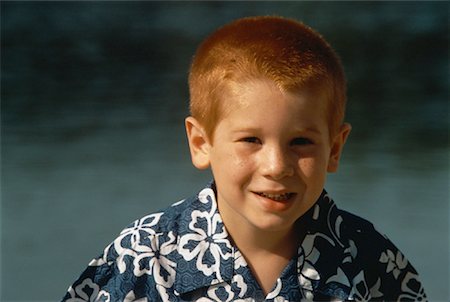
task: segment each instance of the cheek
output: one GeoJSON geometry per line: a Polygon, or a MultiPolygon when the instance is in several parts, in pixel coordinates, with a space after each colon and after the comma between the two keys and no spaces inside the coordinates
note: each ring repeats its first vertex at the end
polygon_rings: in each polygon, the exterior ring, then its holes
{"type": "Polygon", "coordinates": [[[326,172],[327,165],[325,160],[320,160],[316,158],[303,158],[298,161],[298,164],[301,174],[307,178],[314,177],[315,177],[319,175],[325,174],[326,172]]]}
{"type": "Polygon", "coordinates": [[[234,168],[232,169],[247,169],[251,166],[253,161],[254,161],[252,154],[248,149],[240,147],[241,146],[230,146],[227,159],[229,160],[227,164],[228,164],[234,168]]]}
{"type": "Polygon", "coordinates": [[[312,172],[313,174],[315,164],[313,160],[306,158],[307,159],[303,158],[298,161],[298,165],[300,170],[302,174],[303,175],[307,177],[312,175],[312,172]]]}
{"type": "Polygon", "coordinates": [[[219,173],[229,178],[237,180],[237,179],[245,177],[252,169],[251,167],[253,166],[251,158],[245,154],[242,154],[242,152],[236,152],[238,151],[231,148],[224,148],[224,151],[219,154],[215,154],[213,161],[216,165],[213,165],[213,170],[215,170],[219,173]]]}
{"type": "Polygon", "coordinates": [[[252,166],[253,168],[252,160],[248,158],[242,156],[238,156],[234,154],[235,155],[230,155],[229,161],[225,164],[230,172],[231,176],[235,178],[236,180],[248,177],[249,173],[250,175],[253,170],[252,166]]]}
{"type": "Polygon", "coordinates": [[[236,154],[230,155],[230,161],[225,163],[228,173],[227,173],[230,178],[230,181],[234,182],[240,186],[244,186],[248,184],[254,176],[255,172],[255,165],[253,157],[240,156],[236,154]]]}

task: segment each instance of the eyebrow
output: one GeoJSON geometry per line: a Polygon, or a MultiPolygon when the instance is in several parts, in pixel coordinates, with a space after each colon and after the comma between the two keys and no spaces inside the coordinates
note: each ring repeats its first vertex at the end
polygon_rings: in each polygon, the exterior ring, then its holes
{"type": "Polygon", "coordinates": [[[312,127],[308,127],[306,128],[296,129],[295,132],[312,132],[316,134],[322,134],[322,133],[319,129],[312,127]]]}
{"type": "MultiPolygon", "coordinates": [[[[293,132],[296,133],[301,133],[310,132],[319,135],[323,134],[322,133],[321,131],[314,127],[306,127],[304,128],[295,128],[293,132]]],[[[238,129],[232,131],[232,133],[238,134],[241,133],[258,132],[261,130],[258,128],[249,127],[246,127],[238,129]]]]}

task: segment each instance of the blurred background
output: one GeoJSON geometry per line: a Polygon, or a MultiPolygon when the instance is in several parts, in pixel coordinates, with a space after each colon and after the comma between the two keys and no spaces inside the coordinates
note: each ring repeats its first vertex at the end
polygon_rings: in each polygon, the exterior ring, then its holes
{"type": "Polygon", "coordinates": [[[187,74],[191,58],[201,40],[217,27],[237,18],[252,15],[281,15],[303,21],[323,34],[342,57],[349,83],[347,120],[354,126],[339,172],[329,178],[327,188],[338,204],[374,222],[380,231],[387,234],[408,257],[419,272],[431,301],[449,301],[449,196],[448,15],[448,2],[190,2],[9,2],[1,1],[1,301],[57,301],[90,261],[131,221],[195,193],[211,178],[210,173],[196,171],[190,162],[182,121],[188,114],[187,74]]]}

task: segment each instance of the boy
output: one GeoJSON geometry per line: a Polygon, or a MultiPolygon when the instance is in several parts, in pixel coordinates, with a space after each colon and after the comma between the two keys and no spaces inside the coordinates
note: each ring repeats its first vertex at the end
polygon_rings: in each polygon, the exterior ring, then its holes
{"type": "Polygon", "coordinates": [[[204,41],[196,52],[189,75],[191,117],[186,118],[186,128],[193,165],[200,169],[212,168],[214,180],[197,195],[175,204],[164,211],[146,216],[125,229],[100,257],[92,261],[84,273],[70,288],[64,299],[68,301],[225,301],[382,300],[426,300],[425,294],[413,267],[391,242],[377,232],[370,223],[338,208],[324,190],[326,174],[337,170],[343,147],[351,129],[350,125],[343,122],[346,97],[344,73],[338,57],[321,36],[301,23],[277,17],[256,17],[240,19],[219,29],[204,41]]]}

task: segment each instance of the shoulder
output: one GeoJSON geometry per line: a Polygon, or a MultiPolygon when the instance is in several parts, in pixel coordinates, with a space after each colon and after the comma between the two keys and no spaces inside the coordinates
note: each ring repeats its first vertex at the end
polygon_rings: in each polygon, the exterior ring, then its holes
{"type": "Polygon", "coordinates": [[[215,211],[215,206],[210,197],[214,198],[214,193],[213,189],[206,187],[190,197],[176,202],[162,210],[148,215],[136,220],[121,232],[121,234],[135,232],[138,230],[145,232],[149,236],[161,236],[169,234],[176,236],[189,231],[189,225],[192,221],[194,216],[198,215],[199,212],[208,212],[215,211]]]}
{"type": "Polygon", "coordinates": [[[187,228],[193,212],[198,207],[199,199],[198,194],[180,201],[160,211],[146,215],[136,220],[123,229],[117,237],[106,247],[101,255],[90,262],[88,266],[78,279],[70,288],[63,301],[79,298],[83,296],[89,297],[93,300],[101,298],[107,298],[115,301],[127,299],[131,297],[136,298],[151,297],[159,302],[159,297],[169,300],[172,293],[167,289],[172,288],[175,278],[176,259],[178,244],[178,237],[180,232],[187,228]],[[146,292],[135,292],[145,283],[146,292]]]}
{"type": "Polygon", "coordinates": [[[164,234],[171,233],[177,235],[185,229],[192,219],[192,215],[197,211],[208,211],[211,205],[201,201],[207,198],[208,194],[214,194],[212,190],[207,187],[203,189],[199,192],[185,199],[180,200],[161,210],[152,213],[135,220],[122,230],[118,238],[122,237],[126,234],[136,234],[134,235],[143,234],[147,236],[160,236],[164,234]]]}
{"type": "Polygon", "coordinates": [[[372,222],[348,211],[341,209],[326,193],[319,202],[316,217],[318,223],[314,227],[330,237],[337,247],[341,247],[348,250],[353,255],[358,254],[359,257],[364,257],[366,261],[378,261],[377,252],[392,244],[387,237],[378,231],[372,222]]]}
{"type": "Polygon", "coordinates": [[[161,210],[154,212],[135,220],[124,229],[122,230],[121,234],[128,233],[138,230],[145,231],[149,235],[157,235],[169,232],[176,232],[179,227],[180,221],[187,220],[190,216],[195,207],[196,200],[196,196],[181,200],[161,210]]]}
{"type": "Polygon", "coordinates": [[[357,215],[342,209],[335,207],[330,216],[340,223],[343,235],[352,240],[362,244],[366,243],[370,241],[375,244],[374,239],[377,243],[379,241],[383,242],[388,239],[386,236],[379,232],[376,228],[373,223],[368,220],[357,215]]]}
{"type": "Polygon", "coordinates": [[[368,220],[350,212],[335,207],[334,213],[329,216],[334,217],[335,221],[340,225],[341,238],[347,242],[352,242],[356,249],[357,250],[359,259],[364,263],[369,264],[374,262],[378,263],[382,257],[381,255],[390,251],[394,253],[401,253],[399,249],[394,244],[385,234],[380,232],[373,223],[368,220]]]}
{"type": "Polygon", "coordinates": [[[352,213],[334,206],[330,212],[329,217],[329,224],[332,225],[334,224],[339,231],[340,239],[344,244],[352,247],[355,260],[362,266],[366,268],[375,268],[374,264],[379,264],[380,260],[382,254],[390,250],[394,253],[400,252],[396,246],[388,239],[388,237],[377,230],[373,223],[364,218],[352,213]]]}
{"type": "MultiPolygon", "coordinates": [[[[124,254],[136,257],[141,255],[145,252],[151,252],[152,256],[155,252],[159,255],[165,252],[168,254],[177,248],[178,237],[187,229],[189,224],[192,219],[192,214],[199,206],[198,194],[191,197],[179,201],[162,210],[147,215],[134,221],[121,231],[119,235],[106,249],[104,255],[105,261],[113,260],[117,262],[122,261],[120,255],[124,254]]],[[[134,265],[134,270],[136,270],[136,265],[134,265]]]]}
{"type": "Polygon", "coordinates": [[[353,296],[356,298],[376,298],[380,299],[396,300],[400,298],[417,299],[426,299],[424,290],[419,280],[417,272],[406,257],[388,237],[377,230],[373,223],[359,216],[344,210],[334,207],[330,216],[340,227],[341,237],[342,241],[347,243],[352,255],[353,278],[352,282],[353,288],[353,296]]]}

